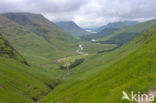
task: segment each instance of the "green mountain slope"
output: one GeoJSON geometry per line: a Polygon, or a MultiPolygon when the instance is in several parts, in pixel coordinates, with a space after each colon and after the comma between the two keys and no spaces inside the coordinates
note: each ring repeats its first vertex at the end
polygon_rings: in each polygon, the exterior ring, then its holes
{"type": "Polygon", "coordinates": [[[57,25],[52,23],[39,14],[21,13],[9,13],[7,14],[3,14],[3,16],[0,16],[0,30],[1,34],[4,34],[5,38],[7,38],[14,47],[31,63],[42,66],[52,64],[53,61],[61,57],[69,55],[74,54],[76,49],[77,49],[77,39],[76,41],[73,37],[66,33],[61,29],[57,27],[57,25]]]}
{"type": "Polygon", "coordinates": [[[30,66],[25,60],[10,44],[7,40],[3,38],[1,34],[0,35],[0,103],[32,103],[36,101],[45,95],[52,89],[61,81],[62,75],[64,75],[65,74],[61,71],[56,71],[48,69],[39,68],[30,66]]]}
{"type": "Polygon", "coordinates": [[[85,35],[90,34],[90,33],[86,31],[81,28],[76,24],[72,21],[69,21],[65,22],[57,22],[55,23],[65,31],[73,35],[74,36],[81,36],[85,35]]]}
{"type": "Polygon", "coordinates": [[[111,34],[109,34],[109,35],[99,39],[100,43],[113,44],[123,44],[130,41],[137,36],[146,31],[150,28],[155,24],[156,24],[156,20],[154,19],[146,22],[145,22],[132,26],[124,27],[118,30],[111,34]]]}
{"type": "Polygon", "coordinates": [[[134,21],[120,21],[122,22],[118,22],[110,23],[106,25],[100,27],[95,30],[96,32],[100,32],[106,28],[117,28],[115,29],[120,28],[122,28],[123,27],[135,25],[139,23],[140,22],[134,21]]]}
{"type": "Polygon", "coordinates": [[[89,57],[88,60],[81,65],[73,69],[71,78],[70,78],[66,81],[60,85],[51,93],[40,102],[43,103],[122,103],[120,102],[127,103],[131,103],[128,101],[121,101],[122,96],[122,91],[126,91],[129,95],[131,91],[137,92],[140,91],[140,93],[145,93],[149,90],[151,90],[156,89],[156,55],[155,56],[156,50],[156,24],[155,26],[135,39],[129,43],[124,45],[118,49],[114,51],[107,53],[99,54],[92,57],[89,57]]]}
{"type": "MultiPolygon", "coordinates": [[[[97,28],[96,32],[98,32],[91,35],[81,36],[82,41],[83,40],[88,40],[86,41],[90,40],[89,41],[93,39],[98,39],[103,38],[110,35],[110,34],[114,34],[113,33],[121,28],[128,26],[132,26],[138,24],[139,24],[139,22],[133,21],[122,21],[124,22],[120,22],[110,23],[104,26],[102,26],[98,28],[97,28]]],[[[120,37],[116,38],[119,39],[120,39],[120,37]]]]}
{"type": "Polygon", "coordinates": [[[28,30],[31,31],[36,34],[43,38],[48,42],[54,47],[58,48],[59,49],[66,50],[66,47],[71,46],[71,47],[74,45],[72,45],[75,39],[70,35],[66,33],[55,24],[48,20],[43,16],[40,14],[23,13],[7,13],[9,14],[4,14],[4,16],[5,16],[9,19],[23,26],[28,30]],[[65,46],[63,47],[62,48],[62,43],[65,46]]]}

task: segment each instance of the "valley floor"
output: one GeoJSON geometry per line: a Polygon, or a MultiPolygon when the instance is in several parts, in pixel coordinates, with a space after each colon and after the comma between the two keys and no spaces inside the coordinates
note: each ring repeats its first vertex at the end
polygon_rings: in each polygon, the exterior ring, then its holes
{"type": "Polygon", "coordinates": [[[156,90],[156,54],[155,56],[156,50],[156,31],[155,27],[151,28],[148,32],[144,33],[140,36],[136,38],[132,41],[115,50],[110,52],[106,52],[87,57],[87,59],[84,63],[72,69],[72,73],[68,79],[55,88],[53,92],[52,92],[41,101],[41,103],[133,103],[130,101],[126,101],[128,100],[121,101],[121,97],[123,96],[122,91],[126,91],[130,96],[131,91],[137,92],[140,91],[140,93],[147,93],[149,89],[150,90],[156,90]]]}

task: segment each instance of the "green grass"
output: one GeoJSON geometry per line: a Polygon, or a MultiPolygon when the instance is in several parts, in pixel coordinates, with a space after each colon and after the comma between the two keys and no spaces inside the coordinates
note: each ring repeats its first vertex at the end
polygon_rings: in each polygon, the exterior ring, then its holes
{"type": "MultiPolygon", "coordinates": [[[[88,57],[86,61],[81,65],[73,69],[71,77],[69,77],[66,81],[55,88],[53,92],[52,92],[41,101],[41,103],[121,103],[122,92],[123,90],[127,92],[129,94],[132,90],[136,92],[140,91],[141,93],[145,93],[149,90],[152,89],[156,90],[156,54],[155,56],[156,50],[156,26],[152,28],[147,32],[138,37],[134,40],[124,45],[120,48],[113,51],[109,53],[98,54],[98,55],[88,57]]],[[[127,101],[123,101],[123,103],[130,103],[127,101]]]]}

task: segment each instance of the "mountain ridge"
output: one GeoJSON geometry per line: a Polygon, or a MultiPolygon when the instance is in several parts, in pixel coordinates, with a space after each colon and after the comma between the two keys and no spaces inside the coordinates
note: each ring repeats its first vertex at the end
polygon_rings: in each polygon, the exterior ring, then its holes
{"type": "Polygon", "coordinates": [[[77,25],[75,22],[71,21],[59,21],[61,22],[57,22],[55,23],[65,31],[73,35],[74,36],[80,36],[90,34],[90,33],[86,31],[77,25]]]}
{"type": "Polygon", "coordinates": [[[71,54],[74,54],[76,49],[78,48],[77,45],[77,40],[74,38],[69,34],[65,32],[55,24],[45,18],[41,15],[40,14],[24,13],[9,13],[1,15],[0,16],[0,26],[1,34],[4,34],[4,36],[22,55],[32,63],[38,65],[45,62],[45,64],[49,63],[50,61],[54,61],[58,58],[71,54]],[[26,20],[24,21],[23,22],[23,17],[26,20]],[[17,20],[14,18],[18,18],[17,20]],[[64,53],[60,53],[63,52],[64,50],[64,53]],[[67,49],[70,48],[72,49],[67,49]]]}
{"type": "Polygon", "coordinates": [[[99,32],[105,29],[106,28],[113,28],[118,29],[123,27],[135,25],[140,23],[137,21],[118,21],[120,22],[115,22],[109,23],[106,25],[100,27],[95,30],[97,32],[99,32]]]}

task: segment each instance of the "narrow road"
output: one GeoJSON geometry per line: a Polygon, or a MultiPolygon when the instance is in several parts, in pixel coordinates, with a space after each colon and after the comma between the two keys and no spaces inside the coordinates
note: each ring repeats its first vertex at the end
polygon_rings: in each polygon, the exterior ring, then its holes
{"type": "Polygon", "coordinates": [[[88,53],[85,53],[81,51],[85,49],[83,48],[82,44],[79,44],[79,46],[80,50],[76,50],[76,52],[82,55],[88,55],[88,53]]]}

